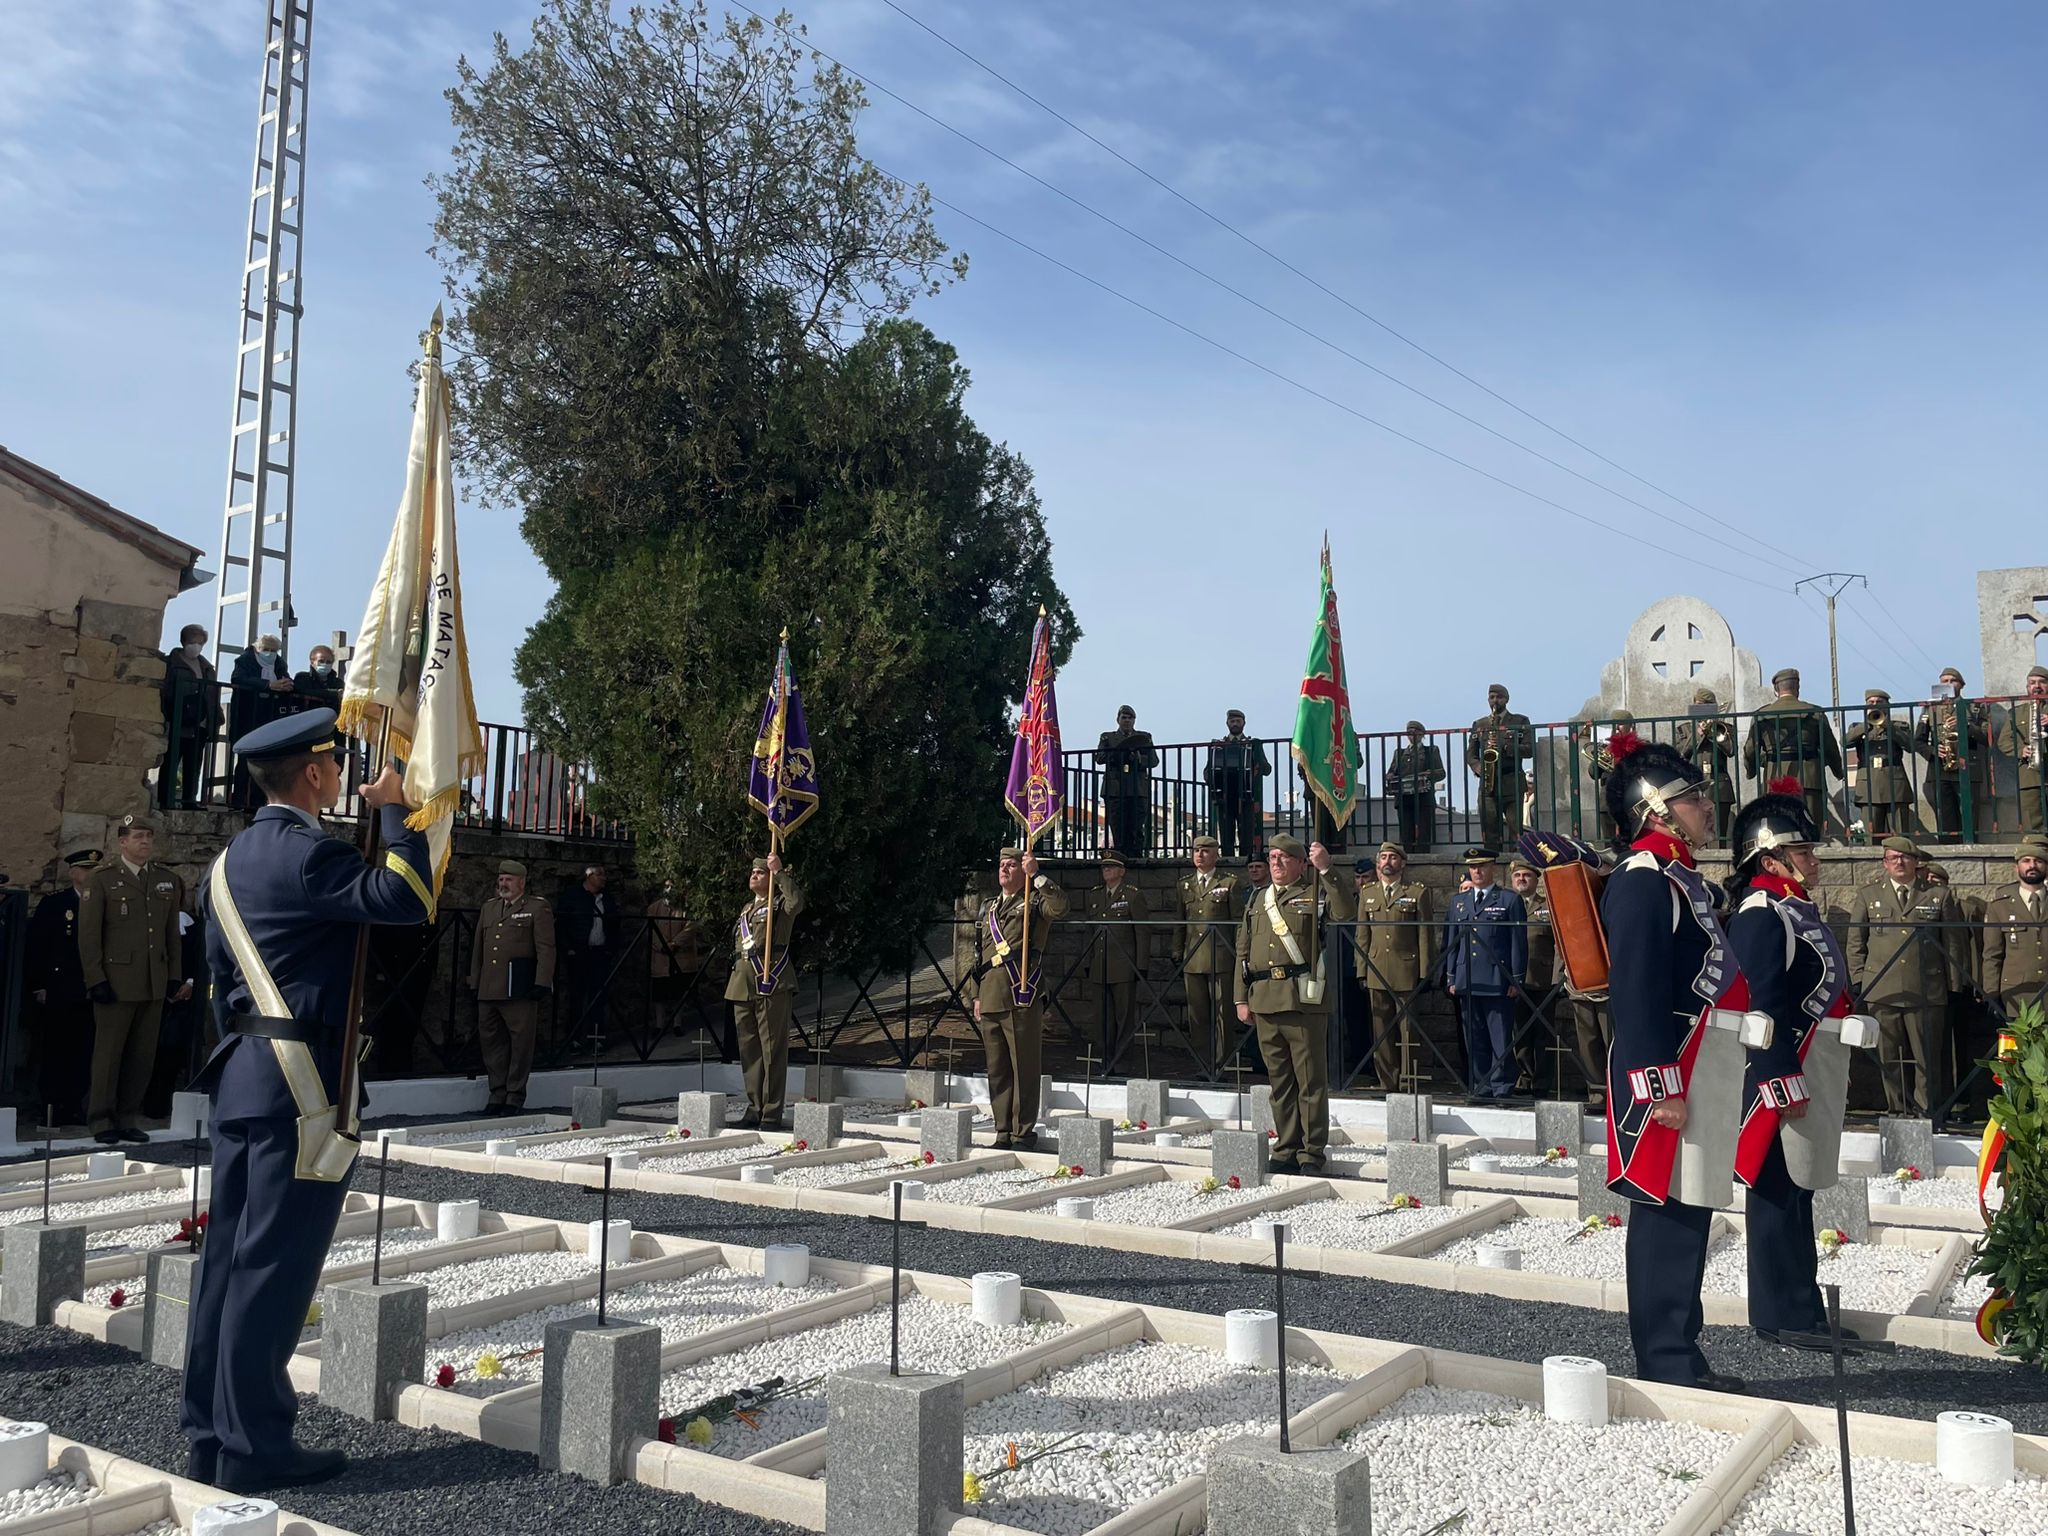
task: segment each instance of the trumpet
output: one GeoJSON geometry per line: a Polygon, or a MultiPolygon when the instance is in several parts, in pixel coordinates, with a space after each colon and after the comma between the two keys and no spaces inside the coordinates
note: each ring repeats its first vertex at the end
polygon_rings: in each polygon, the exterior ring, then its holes
{"type": "Polygon", "coordinates": [[[2044,733],[2042,708],[2040,702],[2032,702],[2027,706],[2030,716],[2030,725],[2022,737],[2020,759],[2022,765],[2033,766],[2041,762],[2044,733]]]}

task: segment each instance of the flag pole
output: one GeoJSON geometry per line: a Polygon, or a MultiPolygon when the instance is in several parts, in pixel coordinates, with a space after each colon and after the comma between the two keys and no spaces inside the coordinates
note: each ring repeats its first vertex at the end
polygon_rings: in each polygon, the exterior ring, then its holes
{"type": "MultiPolygon", "coordinates": [[[[365,924],[358,931],[335,1104],[337,1133],[357,1140],[361,1139],[351,1128],[357,1104],[362,1013],[366,1004],[367,974],[372,926],[365,924]]],[[[374,863],[380,838],[380,815],[376,807],[365,806],[357,843],[366,863],[374,863]]],[[[388,759],[391,713],[387,706],[382,712],[375,744],[365,771],[372,782],[380,774],[388,759]]]]}
{"type": "MultiPolygon", "coordinates": [[[[781,631],[777,664],[775,716],[776,737],[786,751],[787,735],[788,682],[786,670],[782,663],[786,651],[788,632],[786,624],[781,631]]],[[[770,764],[772,778],[767,815],[771,837],[771,861],[779,859],[781,843],[780,829],[776,814],[781,795],[781,754],[779,750],[770,764]]],[[[772,944],[775,904],[775,871],[772,861],[768,873],[767,908],[761,961],[764,979],[772,965],[772,944]]]]}

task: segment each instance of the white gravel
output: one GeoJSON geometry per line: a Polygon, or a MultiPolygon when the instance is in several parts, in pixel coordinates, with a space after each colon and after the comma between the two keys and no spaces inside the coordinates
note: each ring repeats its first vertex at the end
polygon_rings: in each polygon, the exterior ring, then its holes
{"type": "MultiPolygon", "coordinates": [[[[1952,1280],[1942,1297],[1936,1314],[1941,1317],[1974,1323],[1980,1309],[1989,1298],[1991,1290],[1990,1280],[1987,1276],[1966,1274],[1952,1280]]],[[[1966,1259],[1963,1268],[1967,1269],[1970,1260],[1966,1259]]]]}
{"type": "MultiPolygon", "coordinates": [[[[544,1119],[537,1118],[503,1127],[489,1127],[475,1126],[424,1133],[412,1131],[403,1144],[415,1147],[429,1147],[482,1142],[491,1139],[515,1138],[529,1135],[546,1134],[559,1128],[544,1119]]],[[[375,1131],[366,1132],[364,1156],[375,1157],[378,1144],[375,1131]]]]}
{"type": "MultiPolygon", "coordinates": [[[[684,1277],[647,1281],[611,1290],[607,1303],[607,1318],[655,1325],[664,1344],[701,1334],[737,1321],[829,1294],[839,1287],[816,1277],[801,1289],[771,1286],[760,1276],[717,1266],[684,1277]]],[[[441,1362],[454,1364],[458,1373],[457,1389],[473,1396],[486,1396],[541,1380],[541,1349],[547,1324],[596,1312],[594,1298],[530,1311],[496,1323],[454,1333],[429,1343],[424,1379],[432,1383],[441,1362]],[[474,1369],[478,1356],[488,1350],[500,1355],[502,1375],[480,1381],[474,1369]]]]}
{"type": "MultiPolygon", "coordinates": [[[[12,1165],[10,1172],[0,1174],[0,1195],[17,1195],[26,1190],[40,1191],[43,1182],[40,1162],[12,1165]],[[24,1170],[34,1169],[32,1173],[24,1170]]],[[[52,1188],[86,1181],[89,1177],[88,1172],[80,1171],[63,1174],[52,1174],[50,1180],[52,1188]]]]}
{"type": "Polygon", "coordinates": [[[680,1173],[753,1161],[778,1154],[778,1145],[770,1143],[699,1151],[670,1150],[687,1147],[689,1142],[663,1142],[661,1149],[642,1151],[639,1161],[642,1168],[667,1173],[680,1173]]]}
{"type": "Polygon", "coordinates": [[[1577,1159],[1571,1156],[1551,1163],[1540,1153],[1499,1153],[1491,1154],[1469,1153],[1452,1159],[1451,1166],[1455,1169],[1468,1169],[1473,1156],[1490,1155],[1497,1157],[1500,1165],[1495,1172],[1501,1174],[1550,1176],[1576,1179],[1577,1159]]]}
{"type": "Polygon", "coordinates": [[[1032,1175],[1020,1169],[1005,1169],[928,1182],[925,1199],[955,1204],[978,1204],[1061,1189],[1068,1181],[1032,1175]]]}
{"type": "MultiPolygon", "coordinates": [[[[438,1245],[439,1239],[436,1228],[417,1226],[393,1226],[387,1224],[383,1233],[383,1251],[386,1256],[438,1245]]],[[[366,1233],[359,1236],[333,1239],[323,1263],[323,1268],[333,1268],[353,1264],[368,1264],[373,1256],[374,1234],[366,1233]]]]}
{"type": "MultiPolygon", "coordinates": [[[[1329,1199],[1301,1203],[1270,1213],[1273,1219],[1287,1222],[1289,1247],[1297,1243],[1330,1248],[1370,1251],[1443,1224],[1468,1213],[1463,1207],[1429,1206],[1405,1209],[1329,1199]]],[[[1262,1215],[1220,1229],[1219,1236],[1260,1238],[1253,1225],[1262,1215]]]]}
{"type": "MultiPolygon", "coordinates": [[[[1053,1536],[1079,1536],[1121,1511],[1203,1470],[1209,1449],[1223,1440],[1273,1427],[1277,1412],[1277,1375],[1230,1366],[1222,1354],[1179,1344],[1140,1343],[1089,1357],[966,1412],[965,1467],[982,1476],[1004,1465],[1008,1444],[1015,1440],[1023,1457],[1077,1431],[1066,1452],[998,1476],[970,1513],[1053,1536]]],[[[1295,1363],[1289,1369],[1289,1410],[1297,1412],[1349,1382],[1328,1369],[1295,1363]]]]}
{"type": "Polygon", "coordinates": [[[0,1521],[11,1521],[86,1502],[100,1496],[100,1490],[92,1486],[80,1475],[67,1471],[54,1471],[27,1488],[0,1493],[0,1521]]]}
{"type": "Polygon", "coordinates": [[[86,1235],[88,1255],[102,1255],[115,1250],[142,1250],[167,1245],[176,1238],[178,1230],[176,1223],[159,1223],[90,1232],[86,1235]]]}
{"type": "MultiPolygon", "coordinates": [[[[1974,1178],[1929,1175],[1919,1180],[1902,1182],[1887,1178],[1872,1177],[1870,1183],[1873,1189],[1880,1183],[1888,1184],[1898,1191],[1898,1203],[1903,1206],[1969,1211],[1977,1210],[1977,1192],[1974,1178]]],[[[1995,1212],[2003,1202],[2003,1191],[1995,1182],[1985,1201],[1995,1212]]],[[[1873,1198],[1873,1216],[1881,1218],[1884,1207],[1873,1198]]]]}
{"type": "Polygon", "coordinates": [[[908,1101],[838,1100],[843,1112],[843,1119],[847,1122],[893,1122],[897,1115],[908,1112],[908,1101]]]}
{"type": "Polygon", "coordinates": [[[430,1309],[443,1309],[590,1274],[593,1268],[590,1258],[580,1252],[549,1250],[496,1254],[420,1271],[405,1277],[428,1287],[430,1309]]]}
{"type": "Polygon", "coordinates": [[[1403,1536],[1430,1529],[1464,1512],[1457,1536],[1579,1536],[1591,1530],[1606,1536],[1653,1536],[1735,1441],[1735,1436],[1677,1421],[1622,1420],[1597,1428],[1546,1421],[1540,1409],[1517,1398],[1425,1386],[1409,1392],[1339,1440],[1345,1450],[1367,1454],[1372,1464],[1373,1528],[1403,1536]]]}
{"type": "Polygon", "coordinates": [[[1220,1211],[1254,1200],[1268,1192],[1254,1187],[1233,1191],[1221,1185],[1213,1192],[1204,1193],[1195,1182],[1167,1180],[1130,1186],[1094,1197],[1093,1221],[1160,1226],[1206,1213],[1220,1211]]]}
{"type": "MultiPolygon", "coordinates": [[[[1625,1228],[1603,1229],[1574,1239],[1580,1224],[1563,1218],[1524,1217],[1455,1241],[1427,1256],[1450,1263],[1477,1263],[1476,1248],[1483,1241],[1521,1248],[1522,1269],[1563,1276],[1609,1280],[1621,1280],[1626,1274],[1625,1228]]],[[[1820,1257],[1818,1283],[1841,1285],[1844,1307],[1898,1313],[1913,1299],[1932,1251],[1871,1243],[1844,1245],[1834,1257],[1820,1257]]],[[[1740,1235],[1720,1237],[1710,1250],[1703,1290],[1706,1294],[1746,1296],[1746,1244],[1740,1235]]]]}
{"type": "Polygon", "coordinates": [[[1362,1177],[1365,1166],[1384,1164],[1386,1154],[1384,1146],[1332,1146],[1326,1148],[1327,1172],[1333,1177],[1362,1177]]]}
{"type": "Polygon", "coordinates": [[[187,1529],[173,1519],[163,1519],[147,1524],[126,1536],[187,1536],[187,1529]]]}
{"type": "Polygon", "coordinates": [[[553,1160],[572,1158],[629,1146],[642,1146],[651,1141],[661,1141],[663,1134],[661,1128],[650,1126],[646,1131],[622,1134],[571,1136],[560,1140],[518,1147],[513,1155],[522,1158],[553,1160]]]}
{"type": "MultiPolygon", "coordinates": [[[[2022,1473],[2003,1488],[1981,1489],[1945,1481],[1931,1464],[1857,1456],[1853,1458],[1857,1528],[1862,1536],[2034,1536],[2048,1528],[2048,1481],[2022,1473]]],[[[1783,1529],[1819,1533],[1842,1530],[1841,1477],[1836,1449],[1831,1445],[1796,1445],[1769,1467],[1718,1536],[1766,1536],[1783,1529]]]]}
{"type": "MultiPolygon", "coordinates": [[[[189,1213],[189,1194],[181,1198],[175,1189],[158,1188],[118,1195],[51,1202],[52,1223],[73,1222],[96,1216],[161,1207],[166,1211],[189,1213]]],[[[42,1221],[42,1204],[38,1202],[31,1206],[0,1212],[0,1227],[42,1221]]]]}
{"type": "MultiPolygon", "coordinates": [[[[888,1358],[890,1318],[886,1304],[827,1325],[772,1339],[738,1352],[705,1360],[664,1376],[661,1386],[661,1413],[673,1416],[726,1392],[779,1376],[792,1383],[888,1358]]],[[[1028,1320],[1012,1327],[990,1327],[974,1322],[970,1308],[912,1295],[904,1297],[900,1320],[900,1356],[905,1370],[960,1373],[985,1367],[1069,1330],[1068,1324],[1028,1320]]],[[[758,1430],[732,1419],[713,1426],[713,1440],[702,1448],[722,1456],[741,1459],[826,1425],[825,1389],[823,1380],[805,1392],[773,1402],[757,1414],[758,1430]]],[[[690,1445],[680,1421],[676,1425],[679,1444],[690,1445]]]]}
{"type": "Polygon", "coordinates": [[[912,1154],[899,1152],[858,1161],[796,1165],[777,1170],[777,1184],[789,1188],[821,1189],[887,1174],[895,1174],[907,1179],[917,1178],[916,1167],[905,1165],[912,1154]]]}

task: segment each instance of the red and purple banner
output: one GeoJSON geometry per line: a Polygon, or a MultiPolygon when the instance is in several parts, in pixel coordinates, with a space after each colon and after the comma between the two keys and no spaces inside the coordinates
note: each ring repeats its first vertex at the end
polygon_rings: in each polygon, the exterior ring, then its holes
{"type": "Polygon", "coordinates": [[[1064,772],[1054,686],[1055,674],[1051,660],[1051,623],[1042,607],[1033,636],[1029,677],[1014,744],[1004,798],[1011,815],[1023,826],[1026,843],[1034,842],[1061,814],[1064,807],[1064,772]]]}

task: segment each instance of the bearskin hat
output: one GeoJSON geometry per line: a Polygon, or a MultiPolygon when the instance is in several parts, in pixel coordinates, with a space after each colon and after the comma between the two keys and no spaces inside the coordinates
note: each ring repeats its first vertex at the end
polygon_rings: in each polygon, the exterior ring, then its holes
{"type": "Polygon", "coordinates": [[[1742,806],[1731,827],[1735,866],[1739,873],[1754,874],[1763,854],[1779,847],[1818,844],[1822,838],[1807,809],[1798,779],[1788,776],[1771,780],[1764,795],[1742,806]]]}
{"type": "Polygon", "coordinates": [[[1607,776],[1605,788],[1608,809],[1625,842],[1640,836],[1648,814],[1661,812],[1668,801],[1702,786],[1706,780],[1699,767],[1665,743],[1645,741],[1633,731],[1617,730],[1609,737],[1608,746],[1613,765],[1607,776]]]}

